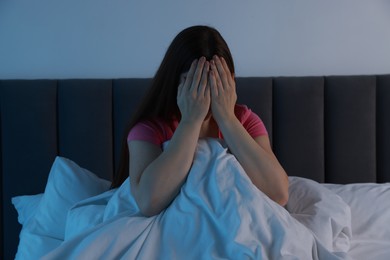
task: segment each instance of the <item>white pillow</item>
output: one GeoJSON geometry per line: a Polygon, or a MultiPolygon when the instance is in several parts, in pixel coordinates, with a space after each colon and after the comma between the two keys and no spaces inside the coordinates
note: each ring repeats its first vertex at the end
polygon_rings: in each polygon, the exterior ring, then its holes
{"type": "Polygon", "coordinates": [[[40,202],[43,196],[43,193],[35,195],[28,195],[13,197],[12,202],[16,209],[18,213],[18,221],[22,226],[22,228],[19,236],[19,240],[20,240],[17,253],[14,259],[20,259],[37,258],[45,254],[52,249],[53,249],[61,244],[62,240],[55,239],[50,237],[35,234],[29,230],[35,225],[35,215],[37,211],[40,202]]]}
{"type": "Polygon", "coordinates": [[[65,227],[67,212],[76,202],[101,193],[108,190],[110,186],[110,182],[99,178],[89,171],[80,167],[75,163],[65,158],[60,157],[56,157],[51,169],[44,193],[41,199],[34,215],[24,225],[21,234],[16,259],[37,259],[57,247],[64,239],[65,227]]]}
{"type": "Polygon", "coordinates": [[[349,206],[336,194],[327,189],[317,182],[308,179],[297,177],[289,177],[289,201],[285,207],[291,214],[295,218],[311,230],[327,249],[333,252],[349,252],[351,236],[351,214],[349,206]]]}
{"type": "Polygon", "coordinates": [[[37,208],[43,195],[43,193],[39,194],[33,195],[27,195],[17,196],[12,198],[12,203],[17,211],[18,215],[18,221],[22,226],[29,221],[30,218],[34,215],[37,210],[37,208]]]}
{"type": "Polygon", "coordinates": [[[39,234],[46,235],[59,239],[64,239],[66,219],[68,210],[76,203],[82,200],[99,194],[108,190],[110,186],[110,182],[106,180],[98,178],[96,175],[85,169],[80,167],[72,161],[58,156],[55,160],[51,169],[45,191],[35,216],[37,223],[37,227],[35,231],[39,234]]]}
{"type": "Polygon", "coordinates": [[[352,215],[352,232],[355,239],[386,241],[390,241],[390,227],[389,223],[390,219],[390,183],[381,184],[373,183],[361,183],[359,184],[349,184],[345,185],[331,184],[325,184],[325,187],[336,193],[350,206],[352,215]]]}
{"type": "Polygon", "coordinates": [[[12,198],[12,202],[14,206],[18,213],[18,221],[22,226],[21,232],[19,236],[20,237],[20,241],[17,253],[15,257],[17,259],[26,259],[30,257],[41,256],[45,254],[52,248],[54,248],[60,245],[62,241],[45,236],[37,235],[30,231],[31,227],[33,226],[35,221],[34,217],[37,210],[42,197],[43,197],[43,192],[42,194],[17,196],[12,198]]]}

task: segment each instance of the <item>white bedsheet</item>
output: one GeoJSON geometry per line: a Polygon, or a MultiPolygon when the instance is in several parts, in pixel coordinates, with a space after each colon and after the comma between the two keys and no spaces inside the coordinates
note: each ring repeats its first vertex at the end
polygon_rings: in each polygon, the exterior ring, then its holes
{"type": "MultiPolygon", "coordinates": [[[[335,241],[319,241],[329,236],[315,236],[323,232],[329,234],[329,225],[323,225],[324,231],[319,227],[313,232],[293,217],[286,209],[273,202],[253,185],[237,161],[217,139],[207,139],[199,141],[194,162],[186,182],[183,186],[180,193],[167,209],[157,216],[146,218],[140,215],[131,196],[128,181],[115,192],[109,192],[75,206],[69,213],[65,241],[56,249],[44,257],[44,259],[210,259],[348,259],[345,252],[333,252],[325,245],[332,245],[335,241]],[[83,216],[80,212],[94,213],[95,218],[76,224],[83,216]],[[129,198],[127,202],[117,203],[129,198]]],[[[322,220],[318,219],[319,225],[322,220]]]]}
{"type": "Polygon", "coordinates": [[[348,252],[352,259],[361,260],[371,259],[376,260],[390,260],[390,183],[356,183],[354,184],[341,185],[339,184],[325,184],[323,185],[339,196],[350,206],[351,212],[351,221],[352,237],[349,251],[348,252]]]}

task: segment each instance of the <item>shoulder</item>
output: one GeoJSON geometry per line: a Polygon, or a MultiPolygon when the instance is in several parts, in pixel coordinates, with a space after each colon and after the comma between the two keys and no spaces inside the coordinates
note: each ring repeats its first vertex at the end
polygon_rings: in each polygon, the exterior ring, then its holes
{"type": "Polygon", "coordinates": [[[238,119],[251,136],[255,138],[255,137],[265,135],[269,134],[268,133],[264,124],[260,117],[249,108],[245,105],[237,104],[235,106],[235,114],[238,119]]]}
{"type": "Polygon", "coordinates": [[[254,112],[245,105],[241,104],[236,104],[234,110],[236,117],[242,122],[246,120],[251,114],[255,114],[254,112]]]}
{"type": "Polygon", "coordinates": [[[157,145],[160,145],[167,140],[171,138],[173,131],[172,124],[156,118],[157,119],[143,120],[135,124],[133,128],[129,132],[127,140],[128,142],[133,140],[146,141],[150,142],[157,145]]]}

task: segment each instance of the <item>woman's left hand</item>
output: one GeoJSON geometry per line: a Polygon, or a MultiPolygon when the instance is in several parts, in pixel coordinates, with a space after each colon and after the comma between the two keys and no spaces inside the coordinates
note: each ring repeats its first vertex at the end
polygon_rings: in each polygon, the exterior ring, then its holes
{"type": "Polygon", "coordinates": [[[211,94],[211,108],[212,114],[217,124],[225,120],[229,120],[234,117],[235,117],[234,110],[237,99],[236,88],[235,84],[234,77],[230,71],[225,60],[217,56],[214,56],[210,63],[211,64],[208,83],[210,84],[211,94]]]}

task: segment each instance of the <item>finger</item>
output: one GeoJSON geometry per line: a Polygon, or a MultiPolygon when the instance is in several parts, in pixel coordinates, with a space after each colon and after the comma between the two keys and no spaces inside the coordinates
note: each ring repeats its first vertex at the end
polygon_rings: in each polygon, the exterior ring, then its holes
{"type": "MultiPolygon", "coordinates": [[[[222,86],[225,88],[229,87],[229,84],[225,70],[222,64],[221,59],[217,56],[215,54],[214,58],[215,64],[219,75],[218,75],[222,83],[222,86]]],[[[217,79],[218,81],[218,76],[217,79]]]]}
{"type": "Polygon", "coordinates": [[[195,71],[193,79],[191,85],[190,91],[193,92],[198,90],[198,88],[201,78],[204,65],[205,61],[206,61],[205,57],[201,57],[199,60],[198,64],[195,71]]]}
{"type": "Polygon", "coordinates": [[[227,64],[225,59],[222,57],[221,56],[221,61],[223,66],[225,70],[225,72],[227,75],[228,81],[230,86],[236,85],[234,83],[234,81],[233,76],[227,64]]]}
{"type": "Polygon", "coordinates": [[[214,70],[210,70],[209,75],[209,81],[211,97],[214,98],[212,97],[217,97],[218,95],[218,90],[216,81],[215,72],[214,70]]]}
{"type": "Polygon", "coordinates": [[[208,100],[211,96],[211,92],[210,85],[208,82],[205,89],[205,95],[204,93],[205,98],[208,98],[208,100]]]}
{"type": "Polygon", "coordinates": [[[216,63],[213,59],[212,64],[212,69],[215,80],[215,86],[218,88],[223,88],[222,82],[220,77],[219,72],[216,65],[216,63]]]}
{"type": "Polygon", "coordinates": [[[197,67],[198,61],[196,58],[192,63],[186,77],[184,85],[188,88],[191,86],[195,71],[197,67]]]}
{"type": "Polygon", "coordinates": [[[201,81],[199,85],[198,93],[201,95],[204,95],[206,86],[207,86],[207,81],[209,69],[209,65],[210,66],[208,61],[206,61],[202,72],[202,76],[201,81]]]}

